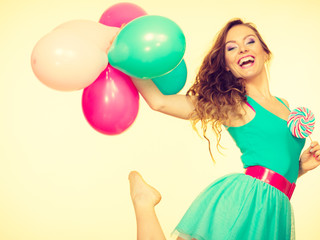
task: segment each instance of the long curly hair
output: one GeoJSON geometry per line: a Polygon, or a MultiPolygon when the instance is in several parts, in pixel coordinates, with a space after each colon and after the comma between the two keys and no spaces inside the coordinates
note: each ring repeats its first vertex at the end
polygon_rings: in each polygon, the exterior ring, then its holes
{"type": "Polygon", "coordinates": [[[252,29],[260,41],[264,50],[267,54],[268,57],[267,62],[269,62],[271,58],[271,52],[261,37],[254,24],[243,22],[241,19],[237,18],[229,21],[216,36],[214,43],[211,49],[204,58],[194,83],[185,95],[190,96],[196,96],[197,99],[194,112],[191,114],[190,118],[193,129],[198,132],[196,127],[197,123],[201,121],[201,126],[204,138],[208,141],[210,154],[213,161],[215,163],[211,150],[210,141],[206,136],[208,125],[211,125],[214,132],[217,138],[217,149],[220,153],[219,147],[223,147],[220,144],[222,128],[223,123],[226,123],[230,115],[240,118],[242,116],[239,110],[241,109],[242,103],[246,101],[246,92],[244,80],[240,78],[236,78],[231,72],[226,70],[225,51],[225,43],[227,34],[230,29],[237,25],[244,25],[252,29]]]}

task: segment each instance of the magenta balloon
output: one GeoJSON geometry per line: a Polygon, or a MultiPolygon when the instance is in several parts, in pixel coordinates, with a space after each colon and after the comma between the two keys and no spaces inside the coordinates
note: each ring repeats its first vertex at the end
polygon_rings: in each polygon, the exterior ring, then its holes
{"type": "Polygon", "coordinates": [[[96,81],[83,90],[82,101],[82,107],[85,117],[89,123],[94,129],[103,134],[112,135],[120,134],[133,124],[136,118],[139,108],[139,95],[137,90],[129,76],[114,68],[110,64],[100,75],[96,80],[96,81]]]}
{"type": "Polygon", "coordinates": [[[101,23],[105,25],[115,27],[119,27],[119,28],[123,25],[121,24],[126,24],[133,20],[134,19],[142,16],[147,15],[147,12],[137,5],[132,3],[119,3],[112,6],[105,11],[102,15],[99,21],[101,23]]]}

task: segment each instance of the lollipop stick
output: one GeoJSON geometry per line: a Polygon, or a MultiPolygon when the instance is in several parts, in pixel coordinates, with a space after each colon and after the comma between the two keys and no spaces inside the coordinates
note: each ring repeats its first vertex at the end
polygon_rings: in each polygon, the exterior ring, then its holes
{"type": "Polygon", "coordinates": [[[310,135],[309,137],[310,141],[313,142],[312,138],[311,137],[310,135]]]}

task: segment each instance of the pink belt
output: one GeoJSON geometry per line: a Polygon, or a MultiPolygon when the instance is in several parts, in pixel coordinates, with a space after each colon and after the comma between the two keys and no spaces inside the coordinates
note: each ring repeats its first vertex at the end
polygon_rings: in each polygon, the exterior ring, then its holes
{"type": "Polygon", "coordinates": [[[246,168],[245,174],[251,176],[269,184],[281,191],[290,199],[296,186],[295,183],[291,183],[283,176],[267,168],[260,166],[251,166],[246,168]]]}

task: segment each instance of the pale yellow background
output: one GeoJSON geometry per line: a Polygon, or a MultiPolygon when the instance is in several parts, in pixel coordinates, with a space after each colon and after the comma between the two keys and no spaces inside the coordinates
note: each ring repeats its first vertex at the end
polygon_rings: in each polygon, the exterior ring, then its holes
{"type": "MultiPolygon", "coordinates": [[[[70,0],[1,0],[0,5],[0,135],[0,240],[76,240],[135,239],[135,218],[129,195],[127,176],[130,170],[136,169],[162,193],[163,199],[157,209],[163,228],[168,236],[192,201],[202,189],[218,177],[231,172],[242,171],[239,154],[228,134],[224,134],[223,143],[226,147],[225,156],[215,155],[218,163],[213,167],[207,148],[207,143],[193,132],[188,122],[151,111],[141,98],[140,111],[136,121],[129,130],[118,136],[108,136],[97,133],[87,123],[83,116],[81,108],[81,91],[68,93],[51,90],[37,80],[30,67],[30,57],[33,47],[40,38],[59,24],[74,19],[85,19],[97,21],[102,13],[116,1],[92,0],[88,1],[70,0]]],[[[273,94],[287,99],[292,107],[301,105],[311,108],[320,120],[319,86],[320,54],[320,4],[318,0],[295,1],[291,0],[238,1],[206,0],[189,1],[173,0],[140,0],[135,2],[149,13],[168,17],[180,25],[186,35],[187,45],[185,60],[188,66],[188,82],[182,93],[191,85],[204,54],[208,49],[216,32],[231,18],[240,17],[255,23],[274,54],[274,59],[271,66],[271,89],[273,94]]],[[[295,211],[297,240],[315,240],[320,238],[320,167],[299,179],[292,201],[295,211]]],[[[320,126],[317,126],[312,139],[320,140],[320,126]]]]}

